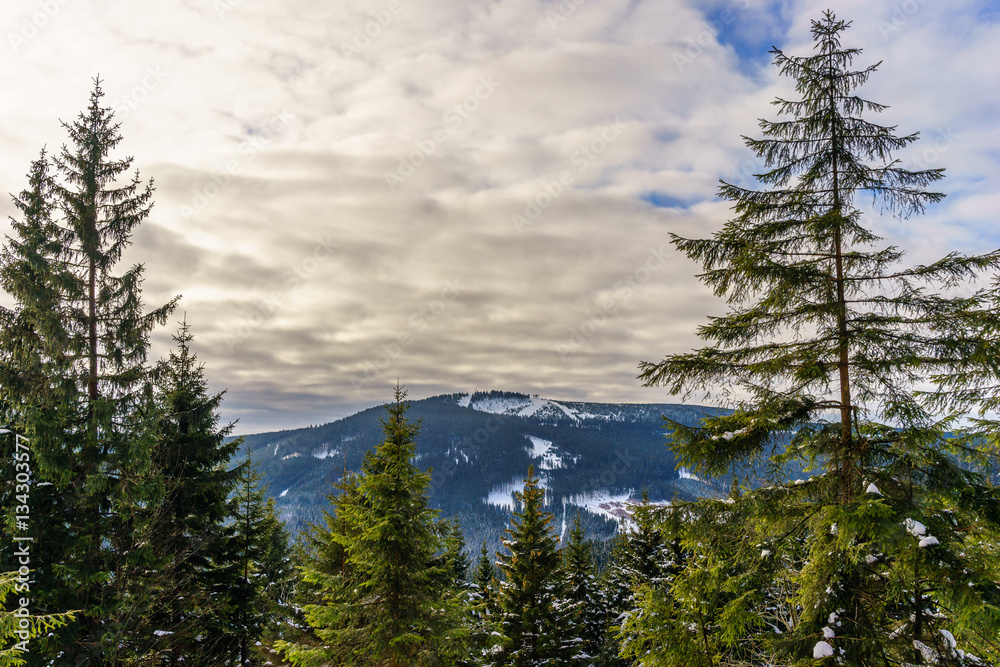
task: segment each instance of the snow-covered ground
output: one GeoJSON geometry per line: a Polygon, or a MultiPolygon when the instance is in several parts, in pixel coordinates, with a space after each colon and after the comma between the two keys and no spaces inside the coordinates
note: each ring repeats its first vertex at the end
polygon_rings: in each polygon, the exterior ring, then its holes
{"type": "Polygon", "coordinates": [[[564,467],[564,461],[561,455],[557,452],[555,447],[551,441],[534,436],[527,436],[531,444],[531,449],[528,455],[533,459],[542,459],[537,467],[541,470],[552,470],[564,467]]]}
{"type": "Polygon", "coordinates": [[[612,493],[603,489],[599,489],[592,492],[570,496],[563,499],[563,506],[572,505],[586,510],[592,513],[616,520],[625,520],[631,516],[630,505],[637,503],[633,496],[635,491],[631,490],[623,493],[612,493]]]}
{"type": "Polygon", "coordinates": [[[678,471],[678,477],[681,479],[690,479],[694,481],[705,483],[704,480],[689,472],[686,467],[680,467],[678,471]]]}
{"type": "Polygon", "coordinates": [[[597,416],[575,410],[555,401],[540,398],[484,396],[478,397],[473,402],[471,394],[466,394],[457,400],[458,405],[479,411],[493,414],[523,417],[556,418],[567,418],[576,421],[586,418],[593,418],[597,416]]]}
{"type": "MultiPolygon", "coordinates": [[[[511,483],[501,485],[492,489],[484,500],[488,504],[507,509],[513,511],[515,506],[513,494],[516,492],[523,492],[525,484],[523,476],[514,479],[511,483]]],[[[548,489],[548,480],[544,477],[540,477],[538,486],[548,489]]],[[[551,498],[546,493],[545,505],[550,504],[551,498]]]]}

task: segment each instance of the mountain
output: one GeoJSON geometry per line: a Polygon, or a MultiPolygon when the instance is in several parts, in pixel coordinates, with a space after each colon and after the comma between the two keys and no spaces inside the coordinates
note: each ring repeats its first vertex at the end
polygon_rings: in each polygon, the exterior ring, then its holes
{"type": "MultiPolygon", "coordinates": [[[[417,466],[433,470],[429,501],[445,515],[459,517],[469,548],[476,551],[483,540],[496,548],[513,511],[513,491],[521,489],[528,467],[533,464],[547,491],[547,505],[556,518],[556,530],[562,533],[578,511],[590,536],[601,540],[612,536],[626,512],[626,502],[638,500],[644,489],[652,501],[704,497],[728,491],[728,485],[704,481],[676,468],[676,461],[664,443],[664,416],[687,425],[696,425],[701,417],[726,412],[717,408],[672,404],[614,404],[556,401],[518,393],[494,391],[437,396],[412,402],[408,416],[423,423],[417,441],[417,466]]],[[[257,461],[284,520],[293,531],[320,519],[328,504],[327,495],[346,469],[358,471],[365,453],[382,441],[381,407],[374,407],[340,420],[320,426],[243,436],[253,459],[257,461]]]]}

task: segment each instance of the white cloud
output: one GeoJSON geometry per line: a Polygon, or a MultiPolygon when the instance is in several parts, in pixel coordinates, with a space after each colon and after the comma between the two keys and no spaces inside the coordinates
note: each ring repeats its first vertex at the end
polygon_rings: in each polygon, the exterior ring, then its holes
{"type": "MultiPolygon", "coordinates": [[[[157,179],[157,205],[127,258],[147,264],[146,296],[152,305],[179,292],[213,385],[230,388],[223,412],[243,419],[242,431],[319,422],[386,399],[397,376],[416,396],[475,387],[519,389],[559,398],[670,401],[663,391],[642,389],[634,378],[637,363],[696,346],[695,327],[723,309],[694,278],[699,267],[679,256],[633,291],[570,356],[557,351],[644,261],[650,249],[667,243],[669,232],[705,236],[722,225],[729,211],[714,198],[718,178],[739,179],[750,156],[739,135],[755,135],[757,117],[772,117],[771,99],[790,88],[771,67],[747,67],[740,46],[725,44],[705,11],[739,11],[748,40],[802,53],[810,48],[809,23],[826,5],[816,2],[577,1],[567,14],[552,0],[347,2],[221,0],[217,3],[59,0],[59,11],[15,52],[8,42],[42,3],[18,0],[0,8],[7,64],[2,73],[0,178],[8,191],[20,191],[29,162],[45,144],[51,151],[66,139],[56,119],[72,119],[85,105],[92,75],[102,74],[109,99],[122,107],[124,153],[134,155],[141,175],[157,179]],[[574,180],[519,234],[510,220],[565,170],[574,180]],[[583,163],[581,151],[617,118],[628,128],[583,163]],[[355,380],[395,342],[401,351],[360,387],[355,380]],[[687,210],[653,208],[639,198],[654,191],[681,201],[687,210]],[[384,177],[409,159],[415,171],[393,192],[384,177]],[[465,287],[430,318],[449,280],[465,287]],[[349,48],[368,25],[371,42],[349,48]],[[499,84],[486,94],[483,79],[499,84]]],[[[862,62],[885,60],[865,94],[892,107],[885,120],[926,137],[904,159],[918,158],[944,135],[933,164],[949,167],[942,189],[952,195],[923,218],[882,226],[920,262],[946,248],[978,252],[997,242],[994,218],[997,181],[998,23],[985,2],[913,3],[919,10],[894,17],[893,8],[854,0],[838,4],[839,15],[855,21],[846,41],[865,48],[862,62]]],[[[156,335],[160,352],[169,335],[156,335]]]]}

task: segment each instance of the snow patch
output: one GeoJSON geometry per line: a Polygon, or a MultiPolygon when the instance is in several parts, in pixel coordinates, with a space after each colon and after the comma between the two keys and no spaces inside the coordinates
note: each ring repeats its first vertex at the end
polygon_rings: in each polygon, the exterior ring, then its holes
{"type": "Polygon", "coordinates": [[[833,648],[827,641],[820,641],[814,646],[813,653],[814,660],[833,656],[834,652],[833,648]]]}
{"type": "Polygon", "coordinates": [[[282,460],[286,460],[294,458],[300,457],[303,455],[299,452],[295,452],[293,453],[282,457],[282,460]]]}
{"type": "Polygon", "coordinates": [[[313,452],[312,456],[321,460],[326,458],[331,457],[340,453],[339,449],[333,448],[335,449],[330,449],[321,451],[313,452]]]}
{"type": "Polygon", "coordinates": [[[678,475],[679,479],[688,479],[699,482],[704,483],[706,482],[697,476],[693,474],[685,467],[680,467],[678,470],[678,475]]]}
{"type": "Polygon", "coordinates": [[[547,440],[534,436],[526,436],[531,443],[531,449],[528,455],[533,459],[542,459],[538,467],[542,470],[552,470],[564,467],[564,462],[561,456],[555,452],[555,448],[552,441],[547,440]]]}
{"type": "Polygon", "coordinates": [[[458,406],[466,408],[470,407],[471,400],[472,396],[471,394],[467,394],[458,400],[458,406]]]}
{"type": "Polygon", "coordinates": [[[289,491],[290,489],[291,488],[286,488],[285,490],[280,493],[279,497],[285,497],[289,491]]]}
{"type": "Polygon", "coordinates": [[[925,535],[926,529],[922,523],[911,518],[908,518],[903,522],[907,529],[912,535],[917,537],[925,535]]]}
{"type": "MultiPolygon", "coordinates": [[[[525,483],[523,477],[517,477],[510,483],[501,485],[490,490],[488,495],[484,502],[488,504],[507,509],[513,511],[515,507],[514,492],[521,493],[524,491],[525,483]]],[[[538,482],[538,486],[548,490],[548,481],[545,477],[541,477],[538,482]]],[[[548,505],[551,501],[547,493],[544,505],[548,505]]]]}
{"type": "Polygon", "coordinates": [[[574,505],[594,514],[620,521],[629,520],[632,515],[632,506],[636,503],[632,500],[633,490],[618,494],[613,494],[607,490],[599,489],[586,494],[579,494],[563,498],[563,505],[574,505]]]}

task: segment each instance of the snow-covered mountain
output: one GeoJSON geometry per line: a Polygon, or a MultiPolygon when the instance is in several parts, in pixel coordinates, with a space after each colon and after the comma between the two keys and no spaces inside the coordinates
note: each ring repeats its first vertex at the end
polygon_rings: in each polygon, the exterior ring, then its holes
{"type": "MultiPolygon", "coordinates": [[[[673,404],[613,404],[560,401],[509,392],[496,391],[444,395],[412,402],[409,417],[423,420],[417,443],[417,465],[432,470],[431,501],[446,516],[458,516],[470,546],[498,542],[514,508],[514,492],[521,489],[530,464],[547,490],[547,508],[554,516],[556,530],[561,533],[578,512],[594,537],[609,537],[629,513],[629,504],[638,500],[644,491],[656,502],[718,494],[723,488],[676,469],[675,459],[665,445],[664,416],[691,426],[707,414],[719,414],[719,409],[673,404]]],[[[380,408],[374,407],[347,418],[317,427],[245,436],[253,457],[259,464],[284,519],[294,528],[319,519],[332,487],[346,469],[358,470],[365,452],[381,442],[380,408]]]]}

